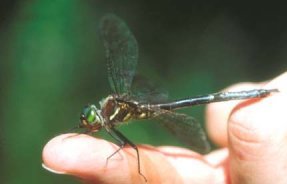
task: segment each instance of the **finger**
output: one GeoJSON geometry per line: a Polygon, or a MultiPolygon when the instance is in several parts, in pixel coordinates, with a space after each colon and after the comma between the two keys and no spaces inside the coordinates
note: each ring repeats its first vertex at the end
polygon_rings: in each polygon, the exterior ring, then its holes
{"type": "MultiPolygon", "coordinates": [[[[222,147],[226,147],[228,143],[227,136],[227,121],[232,110],[235,106],[241,102],[241,101],[236,100],[238,101],[230,101],[214,103],[209,104],[206,109],[206,123],[208,134],[211,140],[216,144],[222,147]]],[[[263,84],[264,83],[241,83],[234,85],[223,90],[226,91],[238,91],[254,89],[262,88],[263,84]]]]}
{"type": "MultiPolygon", "coordinates": [[[[53,172],[61,174],[69,174],[81,178],[86,181],[94,183],[119,183],[145,183],[143,179],[137,172],[137,164],[135,151],[130,148],[125,149],[110,159],[106,166],[106,158],[118,148],[109,142],[84,135],[67,134],[59,136],[51,140],[45,147],[43,151],[43,162],[45,168],[53,172]]],[[[226,151],[219,151],[210,154],[205,157],[186,149],[171,147],[164,147],[156,148],[145,146],[140,148],[141,170],[149,183],[210,183],[210,181],[223,181],[227,178],[225,172],[226,165],[224,161],[227,157],[226,151]]]]}
{"type": "MultiPolygon", "coordinates": [[[[138,173],[138,169],[136,153],[133,148],[125,148],[117,153],[106,162],[108,157],[118,149],[118,146],[103,140],[97,139],[93,137],[85,135],[66,134],[57,137],[51,140],[45,147],[43,151],[43,162],[45,167],[54,172],[58,173],[74,175],[75,176],[94,183],[118,183],[145,183],[144,178],[138,173]]],[[[147,179],[149,183],[164,183],[170,181],[174,181],[174,183],[180,183],[181,179],[180,176],[165,157],[160,152],[150,148],[145,148],[139,147],[141,165],[140,166],[141,172],[147,179]],[[172,176],[168,174],[172,172],[172,176]],[[155,167],[156,165],[160,167],[155,167]]]]}
{"type": "Polygon", "coordinates": [[[275,93],[266,98],[251,100],[238,104],[233,111],[228,122],[228,133],[230,153],[230,157],[231,177],[232,183],[258,183],[262,184],[267,183],[287,183],[286,172],[287,154],[287,144],[286,140],[287,132],[286,104],[287,98],[287,72],[267,84],[264,88],[275,88],[279,89],[280,93],[275,93]]]}

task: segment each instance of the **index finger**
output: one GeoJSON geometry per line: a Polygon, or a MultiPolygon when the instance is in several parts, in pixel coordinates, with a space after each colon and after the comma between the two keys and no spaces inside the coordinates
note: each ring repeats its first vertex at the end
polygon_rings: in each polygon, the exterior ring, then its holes
{"type": "MultiPolygon", "coordinates": [[[[131,152],[135,150],[125,149],[126,154],[123,154],[121,150],[107,161],[108,156],[112,155],[118,148],[117,146],[104,140],[94,138],[84,134],[65,134],[54,138],[48,142],[43,151],[43,161],[44,167],[56,173],[74,175],[87,181],[91,181],[99,183],[114,183],[116,178],[117,183],[128,183],[125,181],[131,181],[131,183],[140,183],[143,179],[137,172],[137,168],[136,161],[133,161],[135,155],[131,152]]],[[[142,162],[150,162],[146,157],[144,152],[140,152],[142,162]]],[[[151,170],[143,171],[148,174],[154,169],[152,167],[151,170]]]]}
{"type": "MultiPolygon", "coordinates": [[[[86,181],[97,183],[125,183],[146,183],[142,176],[138,174],[138,169],[136,153],[134,149],[129,147],[125,148],[109,159],[107,164],[107,158],[117,150],[118,146],[104,140],[98,139],[87,135],[65,134],[54,138],[48,142],[43,151],[43,163],[45,168],[53,172],[63,174],[69,174],[81,178],[86,181]]],[[[204,161],[204,157],[189,150],[174,147],[156,148],[149,146],[139,146],[140,162],[141,173],[146,177],[149,183],[185,183],[193,181],[205,181],[205,179],[215,178],[216,177],[221,179],[225,177],[223,173],[218,171],[218,169],[225,170],[218,167],[215,170],[212,165],[204,161]],[[220,177],[215,175],[219,173],[221,173],[220,177]]],[[[222,163],[222,159],[217,159],[210,161],[214,164],[222,163]]]]}

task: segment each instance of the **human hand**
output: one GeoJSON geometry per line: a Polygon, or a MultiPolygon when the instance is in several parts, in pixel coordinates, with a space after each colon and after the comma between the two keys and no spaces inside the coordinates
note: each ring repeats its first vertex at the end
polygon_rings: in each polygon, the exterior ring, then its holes
{"type": "Polygon", "coordinates": [[[220,103],[210,104],[207,109],[207,127],[210,138],[216,143],[222,147],[228,147],[229,155],[228,154],[229,166],[229,176],[231,183],[250,183],[254,184],[287,183],[287,176],[286,178],[287,166],[287,119],[286,115],[287,89],[287,73],[285,73],[270,81],[258,84],[246,83],[235,85],[228,89],[235,91],[239,89],[262,88],[268,89],[277,88],[280,92],[271,94],[269,97],[260,99],[252,99],[241,102],[231,101],[224,103],[220,103]]]}
{"type": "MultiPolygon", "coordinates": [[[[243,84],[232,87],[227,91],[258,88],[278,88],[280,92],[263,99],[253,99],[242,101],[233,101],[221,103],[215,103],[208,106],[207,111],[207,125],[209,134],[212,140],[223,147],[227,147],[212,152],[207,155],[203,156],[186,149],[168,146],[162,147],[138,146],[140,152],[141,166],[141,171],[150,183],[231,183],[270,183],[287,183],[284,169],[287,160],[287,142],[285,141],[287,133],[287,125],[284,106],[287,101],[287,96],[284,94],[287,89],[287,73],[286,73],[267,83],[256,84],[243,84]]],[[[119,147],[109,142],[86,135],[70,136],[74,134],[65,134],[52,139],[45,147],[43,151],[43,159],[44,167],[58,173],[69,174],[82,179],[87,182],[94,183],[145,183],[143,177],[138,174],[135,149],[128,147],[125,148],[109,160],[107,165],[105,159],[119,147]]]]}

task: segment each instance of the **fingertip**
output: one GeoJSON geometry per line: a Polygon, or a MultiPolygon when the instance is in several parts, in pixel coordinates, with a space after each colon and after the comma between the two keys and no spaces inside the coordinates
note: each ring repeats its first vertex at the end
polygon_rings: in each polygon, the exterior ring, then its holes
{"type": "MultiPolygon", "coordinates": [[[[102,173],[106,171],[106,162],[107,156],[114,152],[115,147],[111,144],[106,141],[95,138],[87,135],[79,134],[65,134],[56,137],[50,140],[45,146],[42,153],[43,165],[44,168],[52,172],[59,174],[68,174],[73,175],[77,177],[82,178],[89,180],[97,180],[102,179],[102,173]]],[[[110,170],[117,166],[113,162],[108,165],[110,170]]]]}
{"type": "Polygon", "coordinates": [[[61,159],[63,156],[61,155],[66,153],[65,152],[69,150],[67,150],[63,152],[61,151],[63,138],[67,137],[63,135],[60,135],[50,140],[44,147],[42,153],[42,158],[43,162],[42,164],[43,168],[54,173],[61,174],[65,174],[67,169],[62,167],[62,166],[67,164],[61,164],[66,161],[61,159]]]}

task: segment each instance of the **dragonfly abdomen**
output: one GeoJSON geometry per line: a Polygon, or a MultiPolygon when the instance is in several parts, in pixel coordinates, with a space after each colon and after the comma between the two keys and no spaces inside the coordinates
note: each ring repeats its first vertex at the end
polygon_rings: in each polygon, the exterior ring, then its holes
{"type": "Polygon", "coordinates": [[[198,96],[179,100],[174,101],[160,104],[156,104],[152,105],[153,109],[154,107],[166,110],[171,110],[198,105],[206,104],[216,102],[228,101],[233,100],[239,100],[255,98],[261,98],[269,95],[273,92],[278,92],[278,90],[276,89],[253,89],[255,90],[250,90],[234,92],[221,92],[198,96]]]}

